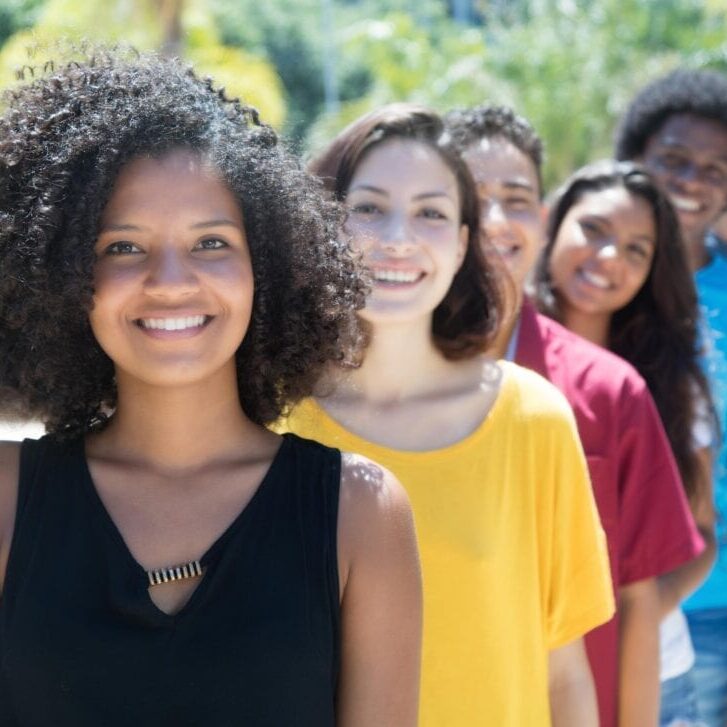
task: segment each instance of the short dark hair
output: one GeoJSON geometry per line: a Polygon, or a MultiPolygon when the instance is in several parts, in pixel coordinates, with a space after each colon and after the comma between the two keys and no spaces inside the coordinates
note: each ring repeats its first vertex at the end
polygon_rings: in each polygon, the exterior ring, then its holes
{"type": "Polygon", "coordinates": [[[694,495],[698,480],[698,464],[694,449],[692,432],[696,413],[695,389],[713,412],[709,387],[700,366],[697,327],[699,315],[696,291],[675,211],[653,176],[643,167],[632,162],[606,160],[586,166],[572,175],[556,193],[550,210],[546,243],[535,271],[536,299],[540,310],[559,319],[558,302],[554,294],[550,272],[550,258],[562,223],[569,210],[586,194],[619,187],[646,201],[652,210],[656,232],[656,248],[650,271],[641,289],[629,303],[612,315],[608,348],[632,364],[646,381],[659,411],[682,475],[687,494],[694,495]]]}
{"type": "Polygon", "coordinates": [[[635,97],[627,109],[617,129],[615,137],[615,157],[621,160],[634,159],[642,155],[649,140],[671,116],[679,114],[690,114],[715,121],[727,128],[727,76],[720,72],[708,70],[678,69],[645,86],[635,97]]]}
{"type": "Polygon", "coordinates": [[[100,217],[122,165],[139,156],[158,157],[178,148],[188,149],[210,161],[241,204],[254,275],[254,296],[251,323],[236,356],[240,402],[248,418],[260,424],[275,420],[288,405],[309,394],[327,362],[345,360],[359,335],[355,312],[365,301],[365,288],[356,259],[339,233],[341,218],[339,207],[326,198],[320,186],[280,144],[274,131],[259,120],[257,111],[238,102],[179,62],[118,52],[101,51],[84,61],[47,69],[25,85],[4,93],[0,132],[0,393],[27,414],[42,417],[49,431],[72,437],[103,424],[117,403],[113,364],[94,339],[88,317],[93,295],[94,246],[100,217]]]}
{"type": "Polygon", "coordinates": [[[459,151],[463,153],[482,139],[501,138],[512,144],[531,160],[536,171],[539,186],[542,193],[543,142],[527,119],[519,115],[510,107],[500,105],[485,104],[467,109],[455,109],[444,115],[445,127],[459,151]]]}
{"type": "Polygon", "coordinates": [[[433,148],[452,172],[457,180],[461,205],[461,222],[468,227],[468,242],[465,257],[445,298],[434,311],[432,333],[435,344],[446,357],[452,359],[467,358],[486,350],[496,332],[502,313],[502,297],[498,282],[486,259],[480,242],[479,223],[479,204],[474,183],[466,165],[452,144],[440,117],[428,108],[412,104],[391,104],[363,116],[344,129],[310,166],[311,171],[319,176],[338,200],[344,200],[358,165],[373,148],[385,141],[398,138],[414,140],[433,148]]]}

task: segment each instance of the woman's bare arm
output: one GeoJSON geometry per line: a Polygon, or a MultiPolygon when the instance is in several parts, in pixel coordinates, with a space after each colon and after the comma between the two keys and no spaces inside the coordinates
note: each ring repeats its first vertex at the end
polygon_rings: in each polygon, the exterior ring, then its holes
{"type": "Polygon", "coordinates": [[[389,472],[367,459],[354,455],[344,455],[341,482],[341,497],[339,511],[339,570],[341,574],[342,661],[337,704],[337,727],[415,727],[417,723],[422,608],[421,579],[413,519],[407,497],[398,481],[389,472]]]}
{"type": "Polygon", "coordinates": [[[0,442],[0,593],[2,593],[14,525],[18,490],[19,454],[20,448],[17,443],[9,442],[0,442]]]}
{"type": "Polygon", "coordinates": [[[662,618],[679,606],[682,601],[701,585],[707,576],[716,558],[716,546],[715,527],[716,517],[713,499],[712,471],[713,467],[713,456],[710,448],[704,448],[697,451],[699,466],[699,480],[696,494],[690,502],[695,521],[706,547],[700,555],[671,572],[665,574],[658,579],[662,618]]]}
{"type": "Polygon", "coordinates": [[[656,727],[658,723],[659,707],[659,613],[660,603],[658,586],[656,578],[649,578],[619,588],[619,639],[620,643],[619,686],[619,726],[624,727],[656,727]]]}
{"type": "Polygon", "coordinates": [[[549,652],[548,673],[551,717],[553,727],[598,727],[599,719],[595,687],[583,640],[579,638],[569,643],[549,652]]]}

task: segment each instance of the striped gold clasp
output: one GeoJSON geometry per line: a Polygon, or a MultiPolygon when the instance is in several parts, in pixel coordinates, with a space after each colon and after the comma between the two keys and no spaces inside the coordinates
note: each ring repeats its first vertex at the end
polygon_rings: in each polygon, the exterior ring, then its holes
{"type": "Polygon", "coordinates": [[[187,579],[197,577],[203,575],[203,569],[198,559],[187,563],[176,566],[147,571],[150,586],[155,586],[164,583],[187,579]]]}

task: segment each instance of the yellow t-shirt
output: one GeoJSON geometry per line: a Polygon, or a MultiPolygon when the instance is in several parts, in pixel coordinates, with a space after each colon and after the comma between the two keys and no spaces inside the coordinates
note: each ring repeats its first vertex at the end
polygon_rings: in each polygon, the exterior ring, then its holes
{"type": "Polygon", "coordinates": [[[446,448],[419,452],[395,450],[368,441],[342,428],[312,398],[299,403],[285,423],[285,429],[345,451],[361,453],[391,470],[407,488],[415,516],[424,578],[424,622],[420,727],[537,727],[550,725],[547,679],[547,652],[572,640],[611,618],[614,608],[605,539],[596,510],[573,416],[563,396],[540,376],[511,363],[499,362],[504,375],[498,397],[488,416],[470,436],[446,448]]]}

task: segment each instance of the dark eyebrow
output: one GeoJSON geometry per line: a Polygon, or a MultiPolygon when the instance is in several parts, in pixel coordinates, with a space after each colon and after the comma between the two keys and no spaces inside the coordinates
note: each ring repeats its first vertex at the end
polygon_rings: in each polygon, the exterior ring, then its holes
{"type": "Polygon", "coordinates": [[[218,227],[222,226],[233,227],[240,230],[240,226],[232,220],[225,218],[219,218],[206,221],[199,222],[191,225],[190,229],[197,229],[209,227],[218,227]]]}
{"type": "Polygon", "coordinates": [[[367,191],[384,196],[388,196],[388,193],[384,190],[380,188],[370,185],[364,184],[356,185],[349,190],[349,194],[354,191],[358,191],[360,190],[367,191]]]}
{"type": "MultiPolygon", "coordinates": [[[[372,185],[361,184],[355,186],[349,190],[349,193],[362,190],[371,192],[383,196],[389,196],[388,192],[372,185]]],[[[449,198],[449,196],[446,192],[440,191],[433,191],[429,192],[425,192],[417,195],[412,199],[419,200],[438,197],[449,198]]]]}
{"type": "Polygon", "coordinates": [[[130,224],[118,224],[111,223],[105,224],[100,228],[99,233],[110,232],[135,231],[139,232],[144,230],[144,228],[134,225],[130,224]]]}
{"type": "Polygon", "coordinates": [[[426,192],[419,194],[414,197],[415,200],[420,200],[432,198],[443,198],[450,199],[449,195],[442,191],[432,191],[430,192],[426,192]]]}
{"type": "Polygon", "coordinates": [[[508,189],[519,189],[531,192],[535,192],[535,189],[533,185],[525,181],[519,180],[506,180],[503,184],[504,187],[508,189]]]}
{"type": "MultiPolygon", "coordinates": [[[[669,137],[664,138],[659,142],[663,146],[682,151],[688,153],[691,151],[687,146],[669,137]]],[[[721,155],[716,157],[716,159],[722,162],[727,163],[727,155],[721,155]]]]}
{"type": "Polygon", "coordinates": [[[594,220],[599,222],[604,225],[611,227],[612,225],[611,221],[606,217],[593,213],[587,212],[581,217],[584,218],[594,220]]]}
{"type": "MultiPolygon", "coordinates": [[[[98,233],[131,231],[134,232],[142,232],[148,229],[141,226],[125,223],[118,224],[112,223],[103,225],[100,229],[98,233]]],[[[229,226],[239,229],[239,225],[233,221],[226,218],[221,218],[201,222],[191,225],[189,229],[196,229],[212,227],[229,226]]]]}

